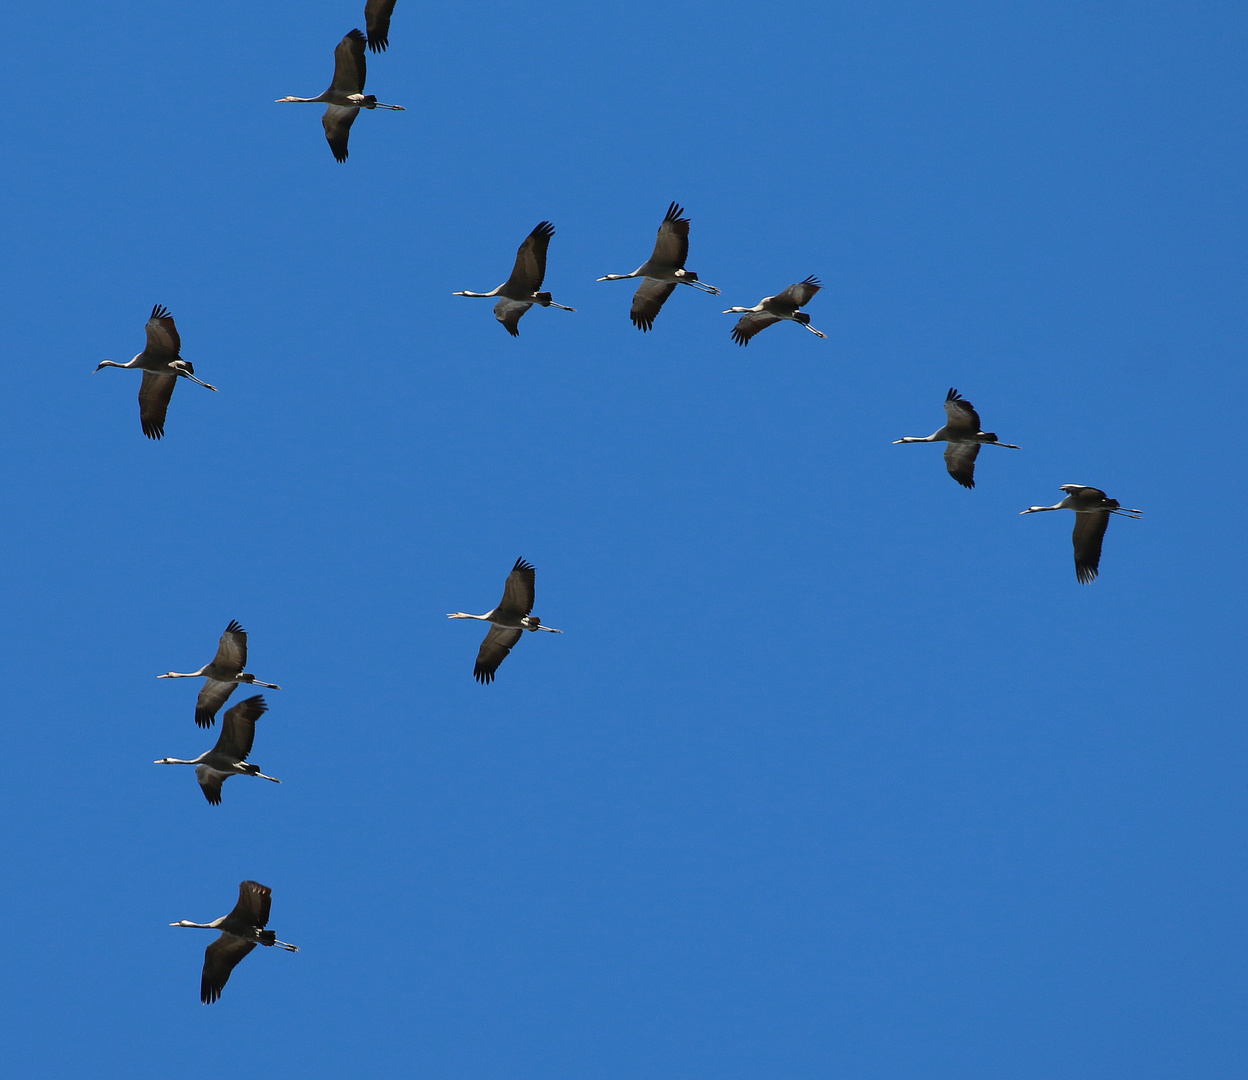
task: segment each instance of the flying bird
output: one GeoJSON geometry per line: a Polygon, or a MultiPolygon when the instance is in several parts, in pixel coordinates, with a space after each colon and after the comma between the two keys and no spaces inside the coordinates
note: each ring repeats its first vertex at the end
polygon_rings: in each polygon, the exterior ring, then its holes
{"type": "Polygon", "coordinates": [[[186,764],[196,766],[197,779],[208,802],[213,805],[220,805],[223,781],[234,775],[246,775],[281,783],[278,779],[261,773],[258,766],[247,762],[254,740],[256,720],[268,710],[263,696],[257,695],[243,701],[226,712],[218,741],[212,749],[191,760],[177,759],[167,757],[153,762],[159,764],[186,764]]]}
{"type": "Polygon", "coordinates": [[[1077,579],[1082,584],[1090,583],[1097,578],[1103,540],[1111,513],[1140,519],[1142,510],[1122,508],[1118,500],[1108,498],[1104,491],[1088,486],[1067,484],[1060,487],[1068,494],[1062,501],[1051,506],[1033,506],[1019,513],[1023,514],[1066,509],[1073,510],[1076,514],[1073,536],[1074,554],[1077,579]]]}
{"type": "Polygon", "coordinates": [[[392,15],[396,0],[367,0],[365,7],[365,14],[368,48],[375,53],[386,50],[388,46],[388,34],[392,15]]]}
{"type": "Polygon", "coordinates": [[[817,278],[812,275],[801,282],[793,284],[775,296],[764,297],[758,304],[751,308],[736,306],[728,308],[722,313],[741,313],[742,315],[731,332],[732,340],[744,347],[760,331],[782,320],[793,321],[803,326],[818,337],[826,338],[825,334],[810,325],[810,315],[798,310],[807,304],[822,287],[817,278]]]}
{"type": "Polygon", "coordinates": [[[180,337],[173,318],[167,308],[155,304],[146,326],[146,349],[124,364],[108,360],[101,361],[95,371],[108,367],[142,370],[144,374],[139,391],[140,416],[143,433],[150,439],[157,440],[162,439],[168,405],[179,377],[186,378],[215,392],[217,388],[197,378],[192,364],[180,357],[180,337]]]}
{"type": "Polygon", "coordinates": [[[894,445],[906,443],[947,442],[944,457],[949,475],[965,488],[974,489],[974,468],[981,444],[1017,449],[1022,447],[999,442],[995,433],[981,431],[979,415],[969,401],[961,397],[956,389],[949,388],[944,406],[947,416],[947,424],[928,437],[905,437],[894,441],[894,445]]]}
{"type": "Polygon", "coordinates": [[[278,690],[280,686],[258,680],[255,676],[244,671],[247,660],[247,633],[237,621],[232,620],[220,638],[217,653],[211,662],[195,672],[188,673],[166,672],[157,678],[188,678],[205,677],[206,681],[198,696],[195,713],[195,722],[201,727],[211,727],[218,711],[240,683],[278,690]]]}
{"type": "Polygon", "coordinates": [[[210,1004],[218,1000],[234,968],[258,945],[277,947],[290,952],[299,952],[297,946],[277,940],[274,931],[266,929],[271,907],[271,889],[254,881],[242,881],[239,888],[239,899],[231,913],[207,923],[198,923],[186,920],[171,923],[172,926],[221,930],[221,935],[207,947],[201,979],[201,1003],[210,1004]]]}
{"type": "Polygon", "coordinates": [[[318,97],[304,98],[291,96],[277,99],[278,103],[291,102],[324,102],[327,106],[322,120],[328,142],[336,160],[343,163],[347,160],[349,132],[361,108],[370,110],[379,108],[396,111],[405,111],[403,106],[380,103],[374,95],[365,95],[363,91],[366,77],[365,36],[355,28],[344,37],[335,50],[335,70],[332,85],[318,97]]]}
{"type": "Polygon", "coordinates": [[[713,295],[719,295],[722,290],[699,281],[697,273],[684,269],[688,254],[690,220],[683,216],[684,209],[672,201],[658,231],[655,246],[650,259],[632,273],[606,275],[596,280],[607,281],[641,278],[645,279],[635,293],[629,319],[643,332],[649,331],[664,303],[674,291],[677,284],[685,284],[713,295]]]}
{"type": "Polygon", "coordinates": [[[509,279],[490,292],[482,293],[459,291],[452,295],[485,298],[500,297],[494,308],[495,317],[513,337],[518,337],[518,324],[521,317],[535,304],[545,307],[553,306],[570,312],[576,309],[553,302],[550,292],[538,292],[545,278],[548,245],[555,231],[551,222],[543,221],[536,226],[518,249],[514,266],[509,279]]]}
{"type": "Polygon", "coordinates": [[[516,562],[506,581],[503,597],[497,607],[487,613],[479,615],[460,612],[448,614],[450,619],[474,619],[492,623],[480,647],[473,673],[476,680],[483,684],[491,683],[499,666],[522,636],[523,630],[559,633],[563,631],[541,624],[540,619],[530,615],[535,601],[535,568],[521,557],[516,562]]]}

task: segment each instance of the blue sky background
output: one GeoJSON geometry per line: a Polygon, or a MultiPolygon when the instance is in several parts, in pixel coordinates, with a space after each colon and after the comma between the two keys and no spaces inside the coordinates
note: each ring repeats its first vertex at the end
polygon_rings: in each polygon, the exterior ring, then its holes
{"type": "Polygon", "coordinates": [[[10,931],[0,1001],[13,1076],[239,1076],[724,1080],[1241,1077],[1248,1066],[1243,684],[1246,12],[1236,3],[869,4],[427,4],[398,0],[388,54],[370,59],[368,90],[409,110],[360,116],[346,166],[329,156],[316,107],[272,104],[328,85],[335,42],[363,17],[357,2],[71,3],[13,7],[4,157],[5,507],[1,520],[7,673],[2,912],[10,931]],[[204,664],[231,617],[251,631],[251,670],[277,683],[252,756],[282,787],[235,778],[218,809],[204,803],[191,771],[151,765],[212,744],[191,722],[195,684],[153,678],[204,664]],[[253,953],[210,1010],[197,1002],[205,934],[166,926],[225,914],[245,876],[274,887],[273,927],[302,954],[253,953]],[[179,386],[161,444],[140,435],[135,374],[91,369],[135,354],[155,302],[171,307],[196,370],[222,392],[179,386]],[[671,199],[693,217],[690,265],[725,295],[674,295],[648,336],[627,321],[632,284],[593,281],[640,264],[671,199]],[[526,636],[489,688],[470,678],[481,629],[443,616],[492,606],[518,554],[538,566],[538,614],[566,634],[526,636]],[[544,218],[556,223],[547,286],[578,313],[532,310],[513,342],[481,302],[450,295],[503,281],[520,240],[544,218]],[[1099,486],[1147,516],[1111,523],[1098,583],[1075,584],[1068,515],[1018,517],[1071,481],[1099,486]],[[936,429],[951,385],[1019,452],[984,450],[974,493],[947,478],[938,447],[890,445],[936,429]],[[738,349],[722,307],[752,303],[813,272],[826,284],[809,309],[826,342],[783,324],[738,349]]]}

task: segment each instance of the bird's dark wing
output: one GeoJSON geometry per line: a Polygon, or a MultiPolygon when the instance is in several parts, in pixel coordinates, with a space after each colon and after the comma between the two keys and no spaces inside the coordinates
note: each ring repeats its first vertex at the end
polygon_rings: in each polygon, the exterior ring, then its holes
{"type": "Polygon", "coordinates": [[[794,310],[799,309],[809,302],[822,287],[817,278],[812,275],[801,282],[793,284],[776,296],[775,300],[786,305],[791,305],[794,310]]]}
{"type": "Polygon", "coordinates": [[[666,283],[646,278],[635,293],[630,311],[630,318],[634,325],[644,332],[649,331],[662,306],[675,290],[676,286],[674,282],[666,283]]]}
{"type": "Polygon", "coordinates": [[[201,1003],[210,1004],[217,1001],[233,970],[255,947],[255,942],[248,941],[223,933],[219,938],[207,947],[201,981],[201,1003]]]}
{"type": "Polygon", "coordinates": [[[247,633],[236,620],[231,620],[219,641],[219,646],[211,666],[218,668],[222,674],[233,672],[238,673],[245,669],[247,661],[247,633]]]}
{"type": "Polygon", "coordinates": [[[764,329],[781,321],[778,317],[761,312],[744,314],[731,332],[732,339],[741,346],[748,344],[749,340],[764,329]]]}
{"type": "Polygon", "coordinates": [[[328,105],[322,119],[323,125],[328,143],[337,162],[345,162],[348,157],[348,144],[350,128],[359,112],[359,108],[328,105]]]}
{"type": "Polygon", "coordinates": [[[195,721],[198,726],[206,728],[214,724],[216,715],[220,708],[230,698],[238,683],[207,679],[198,696],[195,711],[195,721]]]}
{"type": "Polygon", "coordinates": [[[218,772],[203,764],[196,766],[197,778],[206,799],[212,805],[219,805],[221,801],[222,784],[230,774],[218,772]]]}
{"type": "Polygon", "coordinates": [[[518,558],[507,578],[503,597],[495,611],[500,615],[518,619],[527,616],[531,613],[535,600],[535,567],[522,558],[518,558]]]}
{"type": "Polygon", "coordinates": [[[151,356],[165,362],[171,361],[178,358],[180,353],[180,338],[173,318],[167,308],[160,305],[155,305],[145,328],[147,342],[145,351],[151,356]]]}
{"type": "Polygon", "coordinates": [[[365,18],[369,49],[374,52],[385,51],[388,46],[388,35],[392,13],[395,5],[395,0],[367,0],[365,8],[365,18]]]}
{"type": "Polygon", "coordinates": [[[522,636],[523,632],[520,628],[507,628],[491,625],[480,647],[474,668],[474,678],[483,685],[494,681],[496,670],[522,636]]]}
{"type": "Polygon", "coordinates": [[[658,230],[655,246],[650,261],[672,266],[677,269],[683,268],[687,259],[688,251],[690,222],[688,218],[683,217],[684,211],[676,202],[672,202],[658,230]]]}
{"type": "Polygon", "coordinates": [[[949,474],[960,484],[969,489],[974,489],[974,465],[980,450],[980,443],[959,442],[949,442],[945,449],[944,458],[949,474]]]}
{"type": "Polygon", "coordinates": [[[223,719],[222,728],[215,750],[240,762],[245,761],[253,746],[256,722],[267,710],[267,705],[262,695],[255,695],[239,703],[226,712],[223,719]]]}
{"type": "Polygon", "coordinates": [[[532,293],[540,289],[545,277],[548,245],[555,231],[551,222],[543,221],[536,226],[519,248],[511,276],[506,284],[510,288],[526,293],[532,293]]]}
{"type": "Polygon", "coordinates": [[[495,317],[507,330],[514,337],[518,337],[518,324],[520,319],[531,307],[533,303],[510,300],[504,298],[499,300],[493,309],[495,317]]]}
{"type": "Polygon", "coordinates": [[[144,371],[138,397],[140,408],[140,416],[143,433],[150,439],[158,440],[163,437],[168,405],[177,382],[176,376],[144,371]]]}
{"type": "Polygon", "coordinates": [[[335,49],[335,70],[331,89],[344,94],[363,93],[366,79],[366,38],[358,29],[353,29],[341,41],[335,49]]]}
{"type": "Polygon", "coordinates": [[[981,429],[981,422],[978,414],[969,401],[963,399],[956,389],[950,388],[944,405],[947,416],[947,427],[976,435],[981,429]]]}
{"type": "Polygon", "coordinates": [[[1101,512],[1077,512],[1073,534],[1074,556],[1078,582],[1082,584],[1090,583],[1097,578],[1103,540],[1110,516],[1108,511],[1101,512]]]}
{"type": "Polygon", "coordinates": [[[262,929],[266,926],[270,916],[271,902],[271,889],[255,881],[247,880],[240,883],[239,890],[239,899],[235,907],[227,918],[231,922],[237,921],[240,925],[262,929]]]}

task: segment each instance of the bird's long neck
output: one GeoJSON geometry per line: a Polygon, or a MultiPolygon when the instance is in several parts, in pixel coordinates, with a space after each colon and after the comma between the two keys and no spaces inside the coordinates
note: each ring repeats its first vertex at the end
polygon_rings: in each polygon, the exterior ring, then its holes
{"type": "Polygon", "coordinates": [[[449,618],[482,620],[488,621],[492,613],[480,614],[475,614],[459,612],[448,614],[449,618]]]}
{"type": "Polygon", "coordinates": [[[218,928],[216,923],[201,924],[187,920],[181,920],[177,922],[169,925],[174,926],[191,928],[216,929],[218,928]]]}
{"type": "Polygon", "coordinates": [[[489,292],[483,293],[468,291],[460,291],[453,293],[453,295],[477,298],[491,298],[498,295],[503,286],[501,285],[489,292]]]}
{"type": "Polygon", "coordinates": [[[296,103],[317,103],[323,101],[326,95],[324,94],[311,98],[304,98],[292,96],[288,96],[281,99],[277,99],[277,103],[295,102],[296,103]]]}
{"type": "Polygon", "coordinates": [[[203,675],[203,668],[202,670],[192,673],[184,673],[170,672],[157,676],[159,678],[173,678],[196,677],[203,675]]]}
{"type": "Polygon", "coordinates": [[[197,765],[201,763],[201,758],[190,760],[168,758],[158,760],[153,763],[164,764],[178,764],[197,765]]]}
{"type": "Polygon", "coordinates": [[[639,276],[639,271],[635,271],[628,274],[609,274],[599,278],[598,281],[606,281],[623,280],[639,276]]]}

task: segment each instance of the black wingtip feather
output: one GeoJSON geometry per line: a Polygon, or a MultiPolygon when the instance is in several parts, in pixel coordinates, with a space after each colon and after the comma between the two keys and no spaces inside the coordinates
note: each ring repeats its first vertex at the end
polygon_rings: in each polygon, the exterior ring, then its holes
{"type": "Polygon", "coordinates": [[[734,328],[731,332],[731,337],[738,345],[743,346],[748,345],[749,338],[743,333],[734,328]]]}
{"type": "Polygon", "coordinates": [[[384,52],[388,47],[388,38],[382,38],[370,37],[368,40],[368,48],[375,53],[384,52]]]}
{"type": "Polygon", "coordinates": [[[153,308],[150,318],[161,318],[172,317],[169,309],[157,303],[153,308]]]}

